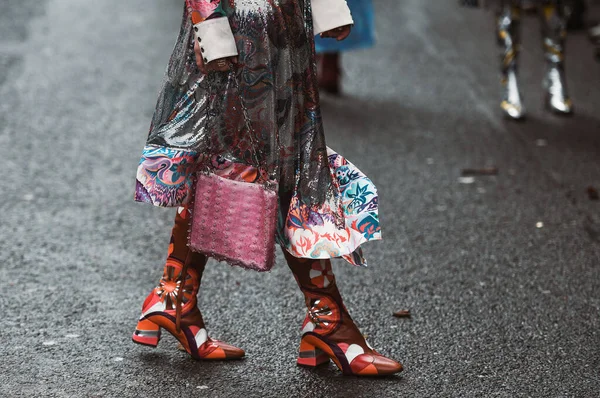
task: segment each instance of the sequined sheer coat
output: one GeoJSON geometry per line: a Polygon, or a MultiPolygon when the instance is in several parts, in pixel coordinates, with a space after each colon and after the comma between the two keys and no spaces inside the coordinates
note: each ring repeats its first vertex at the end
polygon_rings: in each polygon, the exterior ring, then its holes
{"type": "MultiPolygon", "coordinates": [[[[219,3],[219,8],[228,18],[239,49],[239,63],[234,74],[218,73],[206,76],[197,70],[193,48],[192,20],[189,7],[185,8],[180,34],[169,64],[152,123],[147,145],[187,152],[194,158],[191,163],[178,167],[180,174],[186,174],[199,164],[200,155],[210,154],[222,161],[253,165],[256,154],[261,165],[272,172],[279,166],[279,181],[282,193],[292,192],[297,178],[302,198],[308,204],[322,204],[328,196],[332,197],[332,181],[328,166],[326,148],[318,102],[318,93],[314,78],[313,45],[310,3],[302,0],[238,0],[219,3]],[[241,108],[246,108],[255,140],[250,139],[247,124],[241,108]]],[[[189,200],[189,185],[169,193],[174,197],[160,201],[163,205],[177,206],[189,200]]]]}
{"type": "MultiPolygon", "coordinates": [[[[361,212],[362,227],[347,217],[340,182],[336,179],[332,162],[346,169],[349,163],[326,148],[319,103],[314,56],[314,35],[311,0],[227,0],[208,2],[204,0],[188,1],[183,16],[180,33],[168,66],[137,175],[136,200],[164,207],[186,205],[193,195],[193,173],[208,168],[224,177],[260,183],[269,177],[279,182],[281,217],[278,230],[278,242],[298,257],[326,258],[346,256],[349,261],[358,264],[365,263],[358,247],[364,241],[380,238],[375,188],[366,189],[361,212]],[[238,63],[231,72],[201,73],[196,66],[194,46],[199,26],[218,18],[228,21],[238,53],[238,63]],[[198,4],[209,8],[198,9],[198,4]]],[[[356,179],[371,182],[358,171],[350,173],[356,179]]],[[[324,5],[328,0],[312,0],[324,5]]]]}

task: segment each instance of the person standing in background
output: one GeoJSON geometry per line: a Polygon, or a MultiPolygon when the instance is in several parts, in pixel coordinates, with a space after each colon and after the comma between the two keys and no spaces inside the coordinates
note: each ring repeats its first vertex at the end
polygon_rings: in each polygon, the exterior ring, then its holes
{"type": "Polygon", "coordinates": [[[349,37],[342,41],[332,40],[322,37],[317,36],[315,39],[315,45],[317,54],[318,76],[319,87],[326,92],[331,94],[338,95],[341,93],[341,52],[367,48],[374,46],[375,40],[374,11],[372,0],[346,0],[351,11],[354,21],[354,25],[351,33],[349,37]]]}
{"type": "MultiPolygon", "coordinates": [[[[564,61],[565,61],[566,22],[563,0],[539,0],[537,3],[541,21],[543,48],[546,66],[543,84],[545,92],[545,107],[555,114],[568,115],[573,113],[573,106],[567,90],[564,61]]],[[[501,103],[501,108],[506,116],[516,120],[523,119],[526,113],[518,77],[518,63],[521,47],[521,15],[526,2],[522,0],[499,0],[499,9],[496,20],[496,34],[499,45],[503,47],[503,54],[501,62],[503,97],[501,103]]],[[[480,2],[471,0],[461,2],[468,6],[478,6],[480,2]]]]}

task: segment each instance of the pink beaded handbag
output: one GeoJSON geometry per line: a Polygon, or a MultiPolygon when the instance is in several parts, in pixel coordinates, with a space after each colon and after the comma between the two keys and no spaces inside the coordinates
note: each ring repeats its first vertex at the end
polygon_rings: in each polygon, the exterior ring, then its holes
{"type": "Polygon", "coordinates": [[[273,267],[275,259],[275,236],[278,206],[277,190],[257,183],[250,183],[226,179],[216,175],[200,173],[197,178],[196,193],[192,215],[193,219],[190,240],[190,248],[221,261],[225,261],[230,264],[259,271],[268,271],[273,267]]]}
{"type": "MultiPolygon", "coordinates": [[[[275,236],[278,217],[278,184],[273,179],[264,184],[239,181],[224,178],[210,172],[198,172],[195,187],[195,197],[193,206],[191,231],[189,241],[192,250],[236,266],[263,272],[271,270],[275,261],[275,236]]],[[[254,132],[242,100],[242,108],[254,153],[255,166],[260,173],[261,168],[258,161],[257,148],[254,142],[254,132]]]]}

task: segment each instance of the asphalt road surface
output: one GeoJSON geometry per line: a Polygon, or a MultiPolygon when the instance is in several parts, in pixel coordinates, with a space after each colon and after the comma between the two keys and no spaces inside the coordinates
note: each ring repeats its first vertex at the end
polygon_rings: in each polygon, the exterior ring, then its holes
{"type": "Polygon", "coordinates": [[[380,352],[404,362],[404,373],[384,379],[346,378],[332,365],[314,371],[296,367],[295,360],[304,310],[302,298],[281,256],[273,273],[259,274],[211,262],[205,275],[200,302],[212,336],[246,348],[247,359],[231,363],[195,362],[175,349],[175,340],[167,335],[156,350],[132,344],[130,339],[143,299],[160,278],[174,212],[132,202],[136,166],[145,140],[162,75],[179,27],[181,0],[144,1],[4,0],[0,4],[0,334],[0,397],[599,397],[600,382],[600,201],[591,200],[587,187],[600,188],[600,70],[584,33],[573,34],[568,41],[568,80],[578,115],[563,119],[544,112],[541,89],[542,59],[537,18],[526,16],[522,77],[530,119],[522,124],[503,120],[498,108],[498,51],[494,43],[491,11],[459,8],[456,1],[377,0],[379,46],[344,56],[345,96],[339,100],[325,95],[322,102],[329,145],[357,164],[379,186],[385,240],[366,247],[371,266],[361,270],[337,261],[335,269],[348,308],[369,340],[380,352]],[[463,168],[497,167],[498,175],[459,180],[463,168]],[[411,309],[412,319],[396,319],[391,314],[399,309],[411,309]]]}

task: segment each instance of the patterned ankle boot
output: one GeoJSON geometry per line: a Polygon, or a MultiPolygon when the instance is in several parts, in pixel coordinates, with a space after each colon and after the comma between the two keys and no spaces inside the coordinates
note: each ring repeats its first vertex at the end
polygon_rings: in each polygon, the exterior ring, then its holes
{"type": "Polygon", "coordinates": [[[207,260],[206,256],[190,251],[187,245],[188,214],[187,209],[181,208],[176,217],[172,233],[168,256],[164,270],[163,276],[158,285],[148,296],[143,304],[142,313],[132,338],[135,343],[156,347],[160,339],[161,329],[165,329],[179,341],[184,350],[190,354],[194,359],[212,360],[235,359],[241,358],[246,354],[243,350],[210,338],[208,336],[201,313],[197,305],[197,296],[201,279],[207,260]]]}
{"type": "Polygon", "coordinates": [[[371,348],[354,323],[344,305],[337,287],[330,260],[320,260],[298,259],[285,252],[288,264],[293,273],[300,288],[304,294],[308,310],[303,326],[298,362],[299,365],[314,367],[332,360],[345,375],[368,376],[382,376],[401,372],[403,368],[401,364],[383,356],[371,348]]]}

